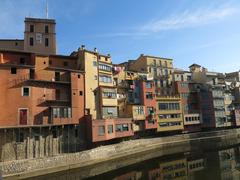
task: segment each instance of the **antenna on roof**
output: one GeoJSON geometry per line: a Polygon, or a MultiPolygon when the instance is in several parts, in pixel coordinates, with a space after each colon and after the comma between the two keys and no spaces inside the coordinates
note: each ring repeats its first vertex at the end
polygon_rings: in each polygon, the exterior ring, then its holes
{"type": "Polygon", "coordinates": [[[48,20],[48,0],[46,0],[46,17],[48,20]]]}

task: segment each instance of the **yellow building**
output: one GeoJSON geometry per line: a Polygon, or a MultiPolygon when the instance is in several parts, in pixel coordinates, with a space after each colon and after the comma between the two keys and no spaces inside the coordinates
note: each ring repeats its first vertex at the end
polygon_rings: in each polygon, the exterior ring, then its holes
{"type": "Polygon", "coordinates": [[[173,94],[173,90],[171,86],[172,84],[173,63],[173,60],[168,58],[154,57],[156,56],[141,55],[138,59],[129,63],[129,70],[133,70],[141,72],[144,71],[154,78],[156,86],[156,91],[158,95],[168,95],[173,94]]]}
{"type": "Polygon", "coordinates": [[[156,98],[157,102],[157,106],[156,111],[158,124],[157,131],[159,132],[174,131],[178,131],[183,130],[183,122],[181,106],[181,101],[179,96],[157,96],[156,98]]]}
{"type": "Polygon", "coordinates": [[[73,52],[72,55],[74,56],[78,56],[78,61],[76,65],[81,69],[85,71],[85,108],[86,114],[91,114],[93,119],[102,119],[118,117],[117,102],[117,90],[114,84],[113,78],[112,67],[112,63],[110,55],[103,55],[99,53],[96,48],[92,51],[86,50],[84,45],[78,49],[78,52],[73,52]]]}
{"type": "Polygon", "coordinates": [[[182,158],[184,159],[180,159],[172,161],[164,162],[160,164],[161,179],[170,179],[183,180],[187,180],[188,173],[187,172],[187,162],[186,158],[182,158]]]}
{"type": "Polygon", "coordinates": [[[145,111],[145,106],[141,105],[127,105],[126,113],[125,113],[127,117],[132,117],[134,121],[143,120],[147,119],[146,118],[145,111]]]}

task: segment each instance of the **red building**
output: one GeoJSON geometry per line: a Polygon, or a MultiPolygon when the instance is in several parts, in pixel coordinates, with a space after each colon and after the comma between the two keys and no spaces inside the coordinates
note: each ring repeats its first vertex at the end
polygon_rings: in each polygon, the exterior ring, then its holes
{"type": "Polygon", "coordinates": [[[140,83],[140,90],[141,104],[145,106],[146,117],[145,122],[145,129],[148,130],[153,129],[157,129],[156,111],[156,101],[155,90],[155,86],[153,81],[143,80],[141,80],[140,83]]]}
{"type": "Polygon", "coordinates": [[[202,119],[200,107],[199,102],[199,97],[197,89],[196,84],[184,81],[179,81],[175,82],[175,89],[177,94],[180,94],[184,121],[184,131],[187,132],[193,132],[200,131],[202,126],[202,119]]]}
{"type": "Polygon", "coordinates": [[[105,119],[93,119],[89,116],[87,120],[87,125],[88,133],[87,138],[88,136],[88,142],[91,143],[95,144],[99,142],[102,142],[114,139],[128,137],[133,136],[134,134],[132,126],[132,118],[125,118],[105,119]]]}

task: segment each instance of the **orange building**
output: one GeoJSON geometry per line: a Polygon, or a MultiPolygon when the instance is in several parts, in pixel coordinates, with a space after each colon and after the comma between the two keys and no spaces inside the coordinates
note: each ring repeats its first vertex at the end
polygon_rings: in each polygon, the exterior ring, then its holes
{"type": "Polygon", "coordinates": [[[78,124],[84,115],[84,73],[74,67],[77,59],[69,56],[52,55],[48,56],[42,55],[38,55],[24,52],[8,51],[0,51],[0,82],[1,84],[0,88],[1,94],[0,96],[1,100],[0,107],[2,111],[0,118],[0,127],[24,126],[47,125],[78,124]]]}
{"type": "Polygon", "coordinates": [[[77,59],[71,56],[53,55],[44,55],[18,51],[0,50],[0,107],[1,111],[0,118],[0,137],[2,137],[0,144],[0,161],[4,161],[17,159],[34,158],[60,154],[66,152],[75,152],[85,148],[85,138],[84,117],[85,96],[84,87],[84,72],[77,68],[77,59]]]}

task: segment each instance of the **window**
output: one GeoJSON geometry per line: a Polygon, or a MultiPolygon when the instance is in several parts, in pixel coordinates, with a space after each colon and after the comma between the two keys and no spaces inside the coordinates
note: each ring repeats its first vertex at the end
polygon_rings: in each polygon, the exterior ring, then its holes
{"type": "Polygon", "coordinates": [[[154,111],[153,107],[147,107],[147,113],[148,115],[152,115],[154,112],[154,111]]]}
{"type": "Polygon", "coordinates": [[[102,70],[111,72],[112,71],[112,67],[108,65],[103,64],[99,64],[99,69],[102,70]]]}
{"type": "Polygon", "coordinates": [[[81,77],[80,73],[79,75],[78,73],[78,79],[82,78],[81,77]]]}
{"type": "Polygon", "coordinates": [[[52,60],[49,60],[49,65],[52,65],[52,60]]]}
{"type": "Polygon", "coordinates": [[[121,132],[122,130],[122,125],[121,124],[117,124],[116,127],[116,132],[121,132]]]}
{"type": "Polygon", "coordinates": [[[167,61],[165,61],[165,67],[167,67],[167,61]]]}
{"type": "Polygon", "coordinates": [[[116,98],[116,92],[114,91],[112,92],[108,91],[110,92],[105,91],[107,92],[103,92],[103,97],[108,98],[116,98]]]}
{"type": "Polygon", "coordinates": [[[129,129],[128,124],[117,124],[116,127],[116,132],[121,132],[130,130],[129,129]]]}
{"type": "Polygon", "coordinates": [[[185,76],[181,75],[181,81],[184,81],[184,77],[185,76]]]}
{"type": "Polygon", "coordinates": [[[18,46],[18,42],[15,42],[15,46],[18,46]]]}
{"type": "Polygon", "coordinates": [[[187,88],[188,87],[188,83],[180,83],[181,87],[187,88]]]}
{"type": "Polygon", "coordinates": [[[98,135],[104,135],[105,133],[105,126],[99,126],[98,129],[98,135]]]}
{"type": "Polygon", "coordinates": [[[146,82],[146,88],[152,88],[152,84],[153,86],[152,82],[146,82]]]}
{"type": "Polygon", "coordinates": [[[146,92],[146,99],[153,99],[153,93],[149,92],[146,92]]]}
{"type": "Polygon", "coordinates": [[[30,25],[30,32],[34,32],[34,25],[30,25]]]}
{"type": "Polygon", "coordinates": [[[144,114],[144,110],[143,106],[137,106],[135,110],[135,112],[139,115],[143,115],[144,114]]]}
{"type": "Polygon", "coordinates": [[[55,72],[55,81],[60,81],[60,72],[55,72]]]}
{"type": "Polygon", "coordinates": [[[45,38],[45,47],[48,47],[49,45],[49,39],[47,38],[45,38]]]}
{"type": "Polygon", "coordinates": [[[189,98],[190,94],[188,93],[181,93],[181,97],[184,99],[185,99],[189,98]]]}
{"type": "Polygon", "coordinates": [[[66,61],[64,61],[63,65],[66,66],[68,66],[68,62],[66,61]]]}
{"type": "Polygon", "coordinates": [[[180,108],[180,107],[179,103],[158,103],[158,106],[159,110],[179,110],[180,108]]]}
{"type": "Polygon", "coordinates": [[[97,66],[97,62],[95,61],[93,61],[93,66],[97,66]]]}
{"type": "Polygon", "coordinates": [[[17,69],[14,67],[12,67],[11,70],[11,74],[17,74],[17,69]]]}
{"type": "Polygon", "coordinates": [[[49,33],[49,26],[47,25],[45,25],[45,33],[49,33]]]}
{"type": "Polygon", "coordinates": [[[156,60],[154,58],[153,63],[156,67],[156,60]]]}
{"type": "Polygon", "coordinates": [[[30,37],[29,42],[30,46],[33,46],[34,45],[34,41],[33,37],[30,37]]]}
{"type": "Polygon", "coordinates": [[[102,114],[103,118],[110,118],[117,117],[118,116],[118,112],[117,107],[103,107],[102,110],[102,114]]]}
{"type": "Polygon", "coordinates": [[[174,126],[180,126],[181,124],[181,122],[161,122],[163,123],[159,123],[160,128],[161,127],[174,126]]]}
{"type": "Polygon", "coordinates": [[[149,71],[151,74],[151,67],[149,67],[149,71]]]}
{"type": "Polygon", "coordinates": [[[20,58],[20,64],[25,64],[26,62],[25,63],[25,58],[20,58]]]}
{"type": "Polygon", "coordinates": [[[99,75],[99,81],[101,82],[108,83],[112,83],[112,79],[111,76],[103,75],[99,75]]]}
{"type": "Polygon", "coordinates": [[[83,95],[83,91],[79,91],[79,95],[82,96],[83,95]]]}
{"type": "Polygon", "coordinates": [[[113,132],[113,125],[108,125],[108,134],[112,134],[113,132]]]}
{"type": "Polygon", "coordinates": [[[148,120],[148,124],[154,125],[155,123],[155,121],[151,119],[152,120],[148,120]]]}
{"type": "Polygon", "coordinates": [[[123,124],[122,127],[123,127],[122,130],[124,131],[128,131],[129,129],[128,124],[123,124]]]}
{"type": "Polygon", "coordinates": [[[165,75],[168,76],[168,71],[169,70],[165,69],[165,75]]]}
{"type": "Polygon", "coordinates": [[[162,114],[157,116],[159,116],[159,119],[174,119],[182,117],[179,115],[181,114],[162,114]]]}
{"type": "Polygon", "coordinates": [[[59,108],[61,107],[57,107],[52,109],[52,114],[53,118],[71,118],[72,116],[72,112],[71,108],[67,107],[63,107],[59,108]]]}
{"type": "Polygon", "coordinates": [[[28,87],[23,87],[22,90],[22,96],[29,96],[30,94],[30,88],[28,87]]]}

